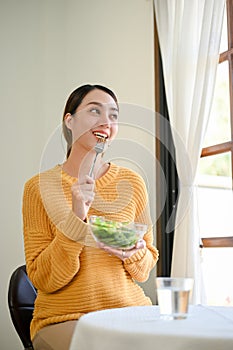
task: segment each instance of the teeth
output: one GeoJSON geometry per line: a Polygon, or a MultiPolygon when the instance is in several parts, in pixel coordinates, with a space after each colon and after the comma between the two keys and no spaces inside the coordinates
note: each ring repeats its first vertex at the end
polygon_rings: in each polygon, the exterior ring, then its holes
{"type": "Polygon", "coordinates": [[[105,134],[103,134],[99,132],[94,132],[94,134],[97,138],[104,139],[104,140],[107,139],[107,135],[105,134]]]}

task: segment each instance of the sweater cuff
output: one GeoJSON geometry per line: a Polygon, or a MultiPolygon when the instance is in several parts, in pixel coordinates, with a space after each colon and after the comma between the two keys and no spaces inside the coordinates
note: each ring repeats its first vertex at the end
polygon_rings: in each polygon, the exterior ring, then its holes
{"type": "Polygon", "coordinates": [[[70,211],[64,223],[62,230],[63,234],[72,240],[84,244],[89,228],[88,224],[83,221],[75,215],[73,211],[70,211]]]}
{"type": "Polygon", "coordinates": [[[137,251],[137,252],[130,257],[125,259],[124,262],[125,264],[129,264],[134,263],[142,259],[146,254],[147,248],[144,248],[137,251]]]}

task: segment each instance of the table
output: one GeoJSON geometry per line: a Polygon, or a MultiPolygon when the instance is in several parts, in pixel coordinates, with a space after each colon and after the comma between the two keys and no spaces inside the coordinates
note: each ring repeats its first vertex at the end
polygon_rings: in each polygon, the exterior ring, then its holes
{"type": "Polygon", "coordinates": [[[160,349],[165,350],[233,350],[233,307],[210,307],[198,305],[194,306],[189,306],[189,314],[187,319],[183,320],[173,320],[169,321],[159,319],[159,306],[142,306],[103,310],[89,313],[81,317],[76,327],[71,344],[70,350],[156,350],[160,349]]]}

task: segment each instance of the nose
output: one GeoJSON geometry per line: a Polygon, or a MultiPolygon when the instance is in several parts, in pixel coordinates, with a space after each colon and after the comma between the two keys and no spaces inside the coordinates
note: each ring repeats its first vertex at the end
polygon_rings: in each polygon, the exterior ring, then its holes
{"type": "Polygon", "coordinates": [[[111,121],[109,115],[110,114],[106,111],[102,112],[101,115],[100,124],[106,126],[110,127],[111,121]]]}

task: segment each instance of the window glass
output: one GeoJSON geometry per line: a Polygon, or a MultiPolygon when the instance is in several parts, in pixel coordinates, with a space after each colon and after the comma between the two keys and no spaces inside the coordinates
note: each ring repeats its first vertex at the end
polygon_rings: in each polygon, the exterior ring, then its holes
{"type": "Polygon", "coordinates": [[[227,32],[227,16],[226,5],[225,7],[223,23],[222,32],[220,47],[220,53],[223,52],[227,51],[228,49],[227,32]]]}
{"type": "Polygon", "coordinates": [[[217,72],[215,90],[211,112],[203,147],[207,147],[211,145],[215,145],[219,143],[228,142],[231,138],[230,113],[229,83],[229,69],[228,60],[218,65],[217,72]]]}
{"type": "Polygon", "coordinates": [[[233,193],[231,187],[232,183],[231,176],[231,157],[230,152],[227,153],[201,158],[199,164],[197,197],[198,217],[201,237],[228,236],[232,236],[233,218],[232,214],[233,202],[233,193]]]}
{"type": "Polygon", "coordinates": [[[202,157],[199,161],[198,171],[199,175],[199,179],[198,183],[201,184],[204,180],[205,185],[208,182],[204,179],[208,179],[209,185],[210,186],[220,186],[220,182],[221,183],[221,187],[230,187],[231,185],[231,155],[230,151],[225,153],[219,154],[206,157],[202,157]],[[210,177],[205,177],[202,175],[207,175],[210,177]]]}
{"type": "Polygon", "coordinates": [[[233,278],[229,277],[232,275],[233,255],[233,248],[202,248],[202,258],[203,274],[205,285],[206,296],[208,305],[214,305],[233,306],[233,278]]]}
{"type": "Polygon", "coordinates": [[[199,186],[197,191],[198,203],[197,201],[198,211],[198,217],[201,237],[205,238],[208,237],[232,236],[232,229],[233,225],[232,210],[233,206],[232,193],[231,189],[204,187],[199,186]]]}

